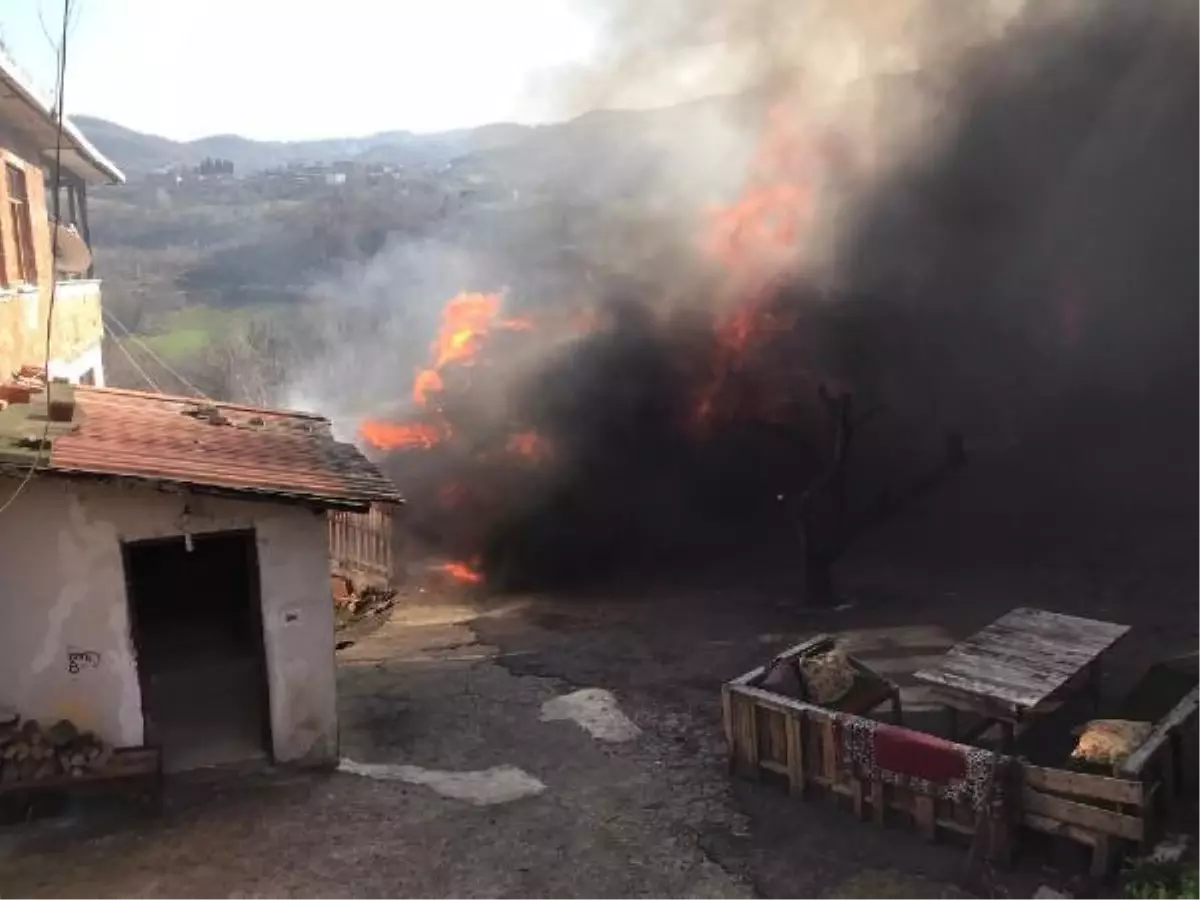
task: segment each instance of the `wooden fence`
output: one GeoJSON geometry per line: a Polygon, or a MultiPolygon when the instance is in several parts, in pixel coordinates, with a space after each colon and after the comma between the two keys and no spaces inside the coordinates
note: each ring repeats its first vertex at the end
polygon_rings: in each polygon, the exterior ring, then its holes
{"type": "Polygon", "coordinates": [[[362,513],[335,511],[329,513],[329,531],[332,574],[347,578],[357,585],[386,586],[391,583],[393,574],[393,508],[385,505],[373,505],[369,511],[362,513]]]}

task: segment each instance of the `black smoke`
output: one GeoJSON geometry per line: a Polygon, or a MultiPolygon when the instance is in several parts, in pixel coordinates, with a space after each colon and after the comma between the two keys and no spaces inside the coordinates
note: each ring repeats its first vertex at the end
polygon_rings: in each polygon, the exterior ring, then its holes
{"type": "Polygon", "coordinates": [[[846,199],[831,260],[819,277],[799,269],[775,285],[765,305],[792,326],[770,335],[727,381],[719,426],[699,437],[690,424],[697,391],[717,360],[715,288],[693,273],[655,269],[603,289],[607,314],[603,328],[546,354],[488,401],[503,408],[508,428],[535,428],[557,448],[553,464],[532,468],[461,450],[423,459],[409,452],[392,456],[387,466],[409,494],[417,537],[463,558],[478,556],[495,585],[546,587],[591,580],[622,570],[694,569],[749,550],[785,568],[796,564],[793,499],[823,469],[827,437],[816,392],[822,382],[853,390],[860,409],[882,405],[879,425],[859,449],[855,479],[863,506],[922,471],[952,430],[966,435],[966,445],[990,450],[1053,443],[1056,434],[1146,429],[1156,452],[1195,458],[1197,425],[1197,99],[1196,6],[1184,0],[1031,3],[996,37],[980,42],[944,66],[872,78],[881,116],[911,101],[933,111],[928,138],[910,141],[846,199]],[[465,486],[471,498],[447,509],[437,496],[448,481],[465,486]],[[694,296],[677,302],[681,281],[694,296]]]}

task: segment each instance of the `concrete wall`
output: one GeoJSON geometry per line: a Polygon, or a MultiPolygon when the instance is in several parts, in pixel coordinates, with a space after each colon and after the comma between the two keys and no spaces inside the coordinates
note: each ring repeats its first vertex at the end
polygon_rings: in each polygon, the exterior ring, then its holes
{"type": "MultiPolygon", "coordinates": [[[[257,536],[274,757],[280,762],[329,763],[337,758],[336,697],[333,620],[326,517],[299,507],[160,492],[151,489],[37,477],[0,518],[0,703],[32,718],[67,717],[118,745],[139,745],[144,737],[141,698],[130,631],[121,542],[234,529],[254,528],[257,536]]],[[[6,498],[17,481],[0,477],[0,490],[6,498]]]]}
{"type": "Polygon", "coordinates": [[[54,318],[51,336],[51,368],[59,367],[63,369],[86,371],[86,367],[81,368],[80,359],[101,346],[103,333],[100,281],[95,280],[60,281],[55,290],[54,318]]]}

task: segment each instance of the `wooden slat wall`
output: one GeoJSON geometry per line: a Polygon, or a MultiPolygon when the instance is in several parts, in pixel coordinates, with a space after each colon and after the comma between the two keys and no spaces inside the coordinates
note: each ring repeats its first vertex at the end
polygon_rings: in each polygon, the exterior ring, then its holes
{"type": "Polygon", "coordinates": [[[383,586],[391,583],[393,571],[392,532],[392,512],[389,506],[375,505],[366,513],[339,511],[329,512],[330,555],[333,574],[343,576],[353,581],[383,586]]]}

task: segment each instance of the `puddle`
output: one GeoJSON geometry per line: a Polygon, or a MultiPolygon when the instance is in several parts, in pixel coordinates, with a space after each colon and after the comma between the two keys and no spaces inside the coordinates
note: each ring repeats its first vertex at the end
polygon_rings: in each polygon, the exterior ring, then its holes
{"type": "Polygon", "coordinates": [[[544,783],[518,767],[506,765],[475,771],[448,771],[424,768],[412,765],[359,763],[344,757],[337,768],[342,772],[383,781],[401,781],[406,783],[426,786],[443,796],[481,806],[505,803],[542,793],[545,789],[544,783]]]}
{"type": "Polygon", "coordinates": [[[613,694],[607,690],[596,688],[588,688],[547,700],[542,706],[541,721],[572,720],[598,740],[617,742],[629,741],[641,735],[640,729],[621,711],[613,694]]]}

